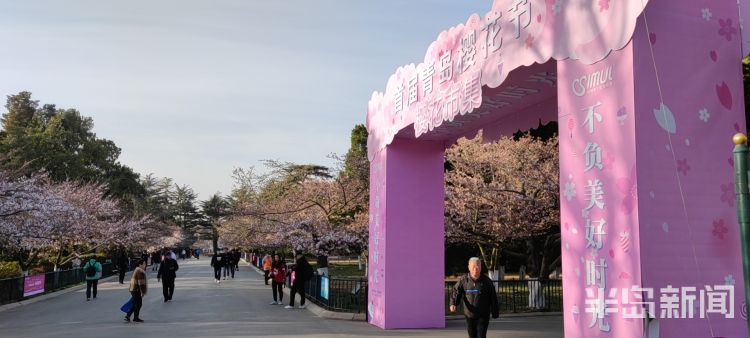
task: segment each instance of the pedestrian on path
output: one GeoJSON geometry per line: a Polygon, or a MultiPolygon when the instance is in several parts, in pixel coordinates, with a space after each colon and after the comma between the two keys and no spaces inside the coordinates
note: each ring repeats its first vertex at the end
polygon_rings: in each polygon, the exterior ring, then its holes
{"type": "Polygon", "coordinates": [[[263,266],[264,274],[264,279],[265,285],[268,285],[268,281],[270,272],[272,268],[272,263],[273,263],[272,259],[270,255],[266,254],[263,258],[262,262],[263,266]]]}
{"type": "Polygon", "coordinates": [[[119,279],[119,283],[122,284],[124,283],[125,274],[129,267],[129,261],[127,256],[125,252],[121,251],[119,256],[117,260],[117,264],[119,279]]]}
{"type": "Polygon", "coordinates": [[[232,264],[231,260],[231,256],[227,249],[225,247],[221,252],[220,257],[222,260],[223,274],[222,272],[223,278],[225,281],[230,274],[230,268],[232,264]]]}
{"type": "Polygon", "coordinates": [[[93,298],[96,299],[97,295],[97,290],[98,282],[101,277],[102,273],[102,265],[96,260],[96,255],[92,254],[89,260],[83,267],[84,272],[87,285],[86,288],[86,300],[90,301],[93,288],[93,298]]]}
{"type": "Polygon", "coordinates": [[[234,250],[229,250],[227,253],[228,269],[231,274],[231,278],[234,279],[235,270],[238,263],[235,259],[236,258],[234,250]]]}
{"type": "Polygon", "coordinates": [[[283,304],[283,294],[282,290],[284,282],[286,275],[286,264],[283,259],[280,258],[279,255],[274,255],[273,260],[271,272],[273,300],[274,301],[269,304],[274,305],[279,305],[283,304]]]}
{"type": "Polygon", "coordinates": [[[299,293],[301,299],[299,308],[301,309],[306,307],[305,302],[305,291],[304,287],[306,282],[310,280],[313,276],[313,269],[302,253],[297,255],[294,270],[295,277],[290,294],[290,305],[284,307],[287,309],[294,309],[294,304],[295,294],[299,293]]]}
{"type": "Polygon", "coordinates": [[[154,251],[151,255],[152,267],[152,271],[159,271],[161,262],[162,260],[162,253],[159,251],[154,251]]]}
{"type": "Polygon", "coordinates": [[[235,266],[235,270],[238,271],[239,271],[239,265],[238,265],[241,258],[241,254],[239,250],[235,249],[233,251],[233,255],[235,266]]]}
{"type": "Polygon", "coordinates": [[[165,303],[172,300],[174,292],[175,282],[176,276],[176,272],[179,268],[177,261],[173,260],[169,257],[162,262],[157,274],[157,281],[161,281],[163,288],[163,294],[165,303]]]}
{"type": "Polygon", "coordinates": [[[481,261],[476,257],[471,257],[468,265],[469,273],[458,280],[454,287],[450,301],[450,312],[456,312],[456,306],[460,301],[463,306],[464,314],[466,318],[467,328],[469,338],[485,338],[489,324],[490,315],[494,318],[499,318],[499,309],[494,282],[487,276],[481,274],[481,261]]]}
{"type": "Polygon", "coordinates": [[[142,298],[147,294],[147,279],[145,270],[146,266],[146,262],[140,258],[135,265],[137,265],[131,277],[129,290],[133,299],[133,305],[124,318],[126,322],[130,322],[131,315],[134,315],[133,322],[144,322],[140,317],[140,312],[142,305],[142,298]]]}
{"type": "Polygon", "coordinates": [[[214,268],[214,272],[215,282],[220,285],[221,279],[221,275],[223,264],[221,252],[221,250],[217,250],[217,252],[213,254],[210,265],[214,268]]]}

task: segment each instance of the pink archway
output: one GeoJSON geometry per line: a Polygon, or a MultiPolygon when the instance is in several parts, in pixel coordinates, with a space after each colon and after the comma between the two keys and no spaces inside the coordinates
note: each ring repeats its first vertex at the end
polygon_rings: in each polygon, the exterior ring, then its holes
{"type": "Polygon", "coordinates": [[[443,150],[461,136],[472,136],[480,129],[490,138],[535,125],[540,119],[560,121],[561,220],[564,292],[564,324],[566,337],[639,337],[649,330],[648,337],[731,337],[747,335],[740,247],[732,186],[729,136],[745,127],[740,61],[743,54],[738,5],[733,1],[710,2],[695,0],[496,0],[487,14],[471,16],[466,22],[441,33],[428,49],[422,64],[400,67],[388,80],[385,92],[374,92],[368,106],[367,121],[371,175],[369,297],[369,322],[382,328],[444,327],[443,150]],[[724,292],[726,314],[699,308],[699,299],[724,292]],[[674,289],[690,297],[680,299],[675,310],[670,302],[674,289]],[[641,318],[646,310],[657,318],[649,322],[641,318]]]}

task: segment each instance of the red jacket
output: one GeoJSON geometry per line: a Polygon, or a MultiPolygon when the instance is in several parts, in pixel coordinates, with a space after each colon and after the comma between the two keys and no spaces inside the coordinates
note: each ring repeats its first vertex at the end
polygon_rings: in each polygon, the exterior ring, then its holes
{"type": "Polygon", "coordinates": [[[271,272],[272,276],[272,280],[277,283],[283,283],[285,278],[285,274],[286,272],[284,267],[282,266],[276,266],[272,268],[271,272]]]}

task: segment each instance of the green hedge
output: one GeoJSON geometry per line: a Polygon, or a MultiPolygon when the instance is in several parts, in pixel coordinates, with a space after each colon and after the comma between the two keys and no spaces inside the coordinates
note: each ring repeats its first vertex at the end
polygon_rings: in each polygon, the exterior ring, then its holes
{"type": "Polygon", "coordinates": [[[19,264],[16,262],[4,262],[0,261],[0,279],[14,278],[22,276],[22,271],[19,264]]]}

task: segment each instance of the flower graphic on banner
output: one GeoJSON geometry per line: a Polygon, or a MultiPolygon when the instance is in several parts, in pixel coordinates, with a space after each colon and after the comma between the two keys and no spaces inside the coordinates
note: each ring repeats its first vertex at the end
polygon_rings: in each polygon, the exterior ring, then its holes
{"type": "Polygon", "coordinates": [[[630,173],[629,177],[623,177],[617,179],[616,184],[617,189],[624,197],[620,207],[620,211],[625,214],[631,214],[636,204],[637,198],[637,190],[636,175],[635,167],[632,167],[630,173]]]}
{"type": "Polygon", "coordinates": [[[565,185],[564,195],[569,202],[572,198],[576,196],[575,185],[573,182],[569,181],[565,185]]]}
{"type": "Polygon", "coordinates": [[[733,27],[732,21],[729,17],[725,19],[718,19],[720,27],[718,34],[723,37],[726,38],[727,41],[731,41],[733,35],[738,33],[737,32],[737,28],[733,27]]]}
{"type": "Polygon", "coordinates": [[[701,8],[701,13],[704,20],[708,21],[711,19],[712,15],[712,14],[709,8],[703,8],[702,10],[701,8]]]}
{"type": "Polygon", "coordinates": [[[710,115],[707,108],[702,108],[704,109],[699,110],[698,115],[699,115],[699,119],[706,123],[707,123],[710,117],[710,115]]]}
{"type": "Polygon", "coordinates": [[[573,178],[572,175],[568,175],[568,181],[566,182],[563,194],[569,202],[573,197],[577,197],[576,196],[575,184],[572,181],[573,178]]]}
{"type": "Polygon", "coordinates": [[[722,192],[721,195],[720,200],[723,202],[727,203],[730,207],[734,207],[735,198],[732,184],[731,182],[728,184],[721,184],[720,187],[722,192]]]}
{"type": "Polygon", "coordinates": [[[735,285],[735,281],[732,274],[730,274],[726,276],[725,277],[724,279],[725,285],[735,285]]]}
{"type": "Polygon", "coordinates": [[[624,253],[625,252],[629,252],[630,244],[630,233],[626,231],[619,233],[619,238],[620,246],[624,253]]]}
{"type": "Polygon", "coordinates": [[[534,38],[530,33],[525,40],[525,46],[527,49],[531,47],[532,46],[534,41],[534,38]]]}
{"type": "Polygon", "coordinates": [[[627,112],[626,107],[622,106],[618,111],[616,115],[618,121],[621,126],[624,125],[625,121],[625,120],[627,117],[627,112]]]}
{"type": "Polygon", "coordinates": [[[659,108],[653,110],[654,115],[660,127],[661,127],[666,131],[672,134],[676,134],[676,122],[673,114],[669,108],[662,102],[659,108]]]}
{"type": "Polygon", "coordinates": [[[557,15],[562,9],[562,0],[555,0],[552,6],[552,11],[553,15],[557,15]]]}
{"type": "Polygon", "coordinates": [[[610,0],[599,0],[598,4],[599,6],[599,11],[602,12],[609,9],[609,4],[610,0]]]}
{"type": "Polygon", "coordinates": [[[721,219],[713,221],[713,230],[712,232],[713,236],[718,237],[718,238],[723,240],[724,239],[724,235],[728,233],[728,229],[724,224],[724,219],[721,219]]]}
{"type": "Polygon", "coordinates": [[[683,174],[683,176],[687,176],[687,175],[691,168],[690,167],[687,159],[677,160],[677,171],[683,174]]]}

